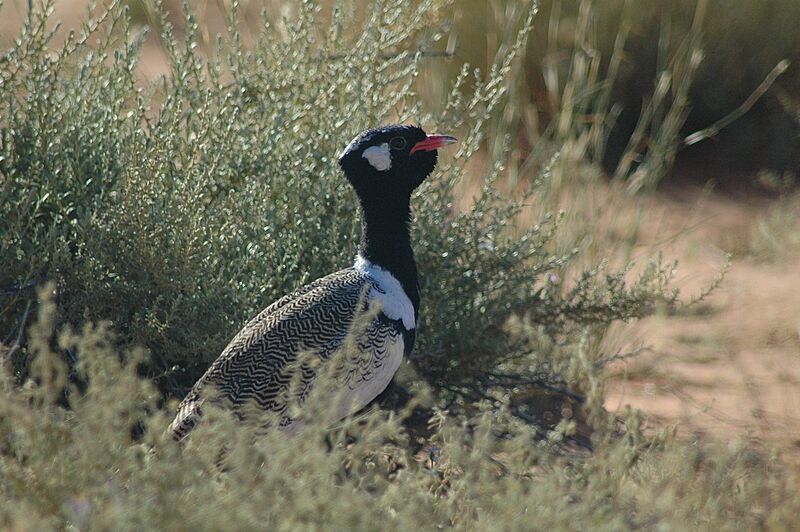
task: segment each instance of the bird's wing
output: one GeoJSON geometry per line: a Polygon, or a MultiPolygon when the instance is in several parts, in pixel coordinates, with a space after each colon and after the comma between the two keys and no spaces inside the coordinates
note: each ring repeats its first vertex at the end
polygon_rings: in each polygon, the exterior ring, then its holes
{"type": "MultiPolygon", "coordinates": [[[[254,403],[258,408],[275,413],[282,417],[281,425],[291,424],[292,420],[286,416],[285,392],[289,389],[295,371],[300,371],[300,400],[304,399],[316,378],[316,370],[311,360],[298,361],[301,353],[325,362],[341,346],[359,310],[363,308],[370,291],[370,279],[361,272],[348,268],[322,278],[273,303],[248,323],[234,338],[179,406],[177,415],[170,428],[175,438],[180,439],[191,430],[199,419],[204,390],[214,386],[217,396],[234,409],[247,403],[254,403]]],[[[352,392],[347,409],[361,408],[368,395],[370,400],[385,388],[403,358],[403,329],[396,320],[389,320],[381,314],[370,322],[359,335],[358,347],[365,355],[355,364],[342,369],[343,381],[352,392]],[[374,388],[380,388],[373,396],[374,388]]]]}

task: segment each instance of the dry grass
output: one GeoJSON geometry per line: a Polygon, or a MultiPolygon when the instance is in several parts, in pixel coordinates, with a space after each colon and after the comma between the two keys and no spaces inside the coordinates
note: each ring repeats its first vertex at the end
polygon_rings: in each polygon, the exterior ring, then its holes
{"type": "MultiPolygon", "coordinates": [[[[179,448],[158,435],[171,412],[162,408],[150,383],[134,377],[134,367],[117,368],[111,339],[104,330],[86,329],[81,337],[62,330],[62,346],[74,343],[95,384],[88,394],[73,393],[69,410],[58,405],[65,368],[52,372],[60,382],[20,387],[8,380],[0,382],[5,399],[0,417],[0,454],[13,471],[15,482],[0,486],[6,507],[16,509],[3,523],[25,523],[30,527],[193,527],[253,526],[375,528],[374,519],[390,528],[405,529],[429,526],[506,529],[583,527],[588,529],[784,527],[796,517],[798,476],[763,448],[794,451],[800,422],[793,408],[800,398],[798,365],[800,292],[794,268],[800,253],[772,254],[769,261],[753,261],[753,232],[759,220],[770,219],[772,206],[745,198],[736,199],[698,189],[666,190],[649,196],[633,195],[623,182],[606,183],[595,166],[586,165],[579,135],[564,146],[545,146],[544,151],[561,148],[560,156],[516,220],[520,233],[548,211],[565,210],[557,237],[544,243],[549,257],[577,248],[581,257],[546,279],[556,291],[571,288],[579,271],[607,259],[614,269],[638,261],[627,274],[634,279],[657,253],[680,260],[676,281],[687,296],[701,293],[716,276],[731,252],[734,261],[723,287],[699,304],[677,312],[664,312],[636,325],[619,325],[604,335],[605,321],[587,332],[578,346],[532,345],[528,362],[563,356],[574,374],[591,373],[583,382],[591,400],[603,395],[594,379],[601,371],[597,353],[632,352],[644,343],[653,349],[616,363],[605,405],[624,419],[624,426],[599,408],[589,414],[598,427],[592,456],[565,455],[561,442],[577,429],[570,408],[560,408],[564,422],[543,437],[507,415],[500,397],[481,402],[471,418],[436,410],[426,441],[413,441],[394,415],[375,412],[347,425],[356,438],[335,430],[332,450],[325,443],[330,424],[313,425],[308,438],[288,444],[274,433],[254,445],[225,421],[204,427],[188,446],[179,448]],[[655,428],[678,422],[679,441],[640,433],[640,422],[655,428]],[[230,471],[219,474],[219,446],[235,433],[230,471]],[[144,441],[131,441],[128,422],[144,419],[144,441]],[[627,403],[643,409],[646,419],[624,408],[627,403]],[[742,442],[716,447],[719,440],[742,442]],[[360,511],[365,504],[375,513],[360,511]]],[[[166,56],[152,36],[146,41],[137,73],[149,79],[165,72],[166,56]]],[[[51,323],[45,318],[32,341],[43,360],[54,360],[51,323]]],[[[474,203],[480,180],[468,181],[450,201],[465,210],[474,203]]],[[[532,165],[503,190],[510,197],[527,191],[526,177],[535,173],[532,165]]],[[[798,219],[783,211],[769,233],[779,235],[798,219]]],[[[81,2],[59,2],[56,15],[69,22],[81,2]]],[[[467,168],[479,176],[488,174],[490,155],[467,168]]],[[[511,157],[525,167],[529,152],[516,146],[511,157]]],[[[13,17],[7,17],[0,31],[13,26],[13,17]]],[[[17,1],[12,9],[21,14],[25,3],[17,1]]],[[[214,11],[208,1],[200,9],[214,11]]]]}
{"type": "MultiPolygon", "coordinates": [[[[699,307],[690,312],[657,315],[625,329],[625,334],[652,346],[652,351],[618,365],[618,377],[612,381],[606,405],[614,411],[627,404],[642,409],[661,425],[677,422],[681,434],[689,438],[699,434],[723,441],[733,436],[745,436],[786,449],[800,450],[800,419],[796,407],[800,402],[800,292],[796,266],[800,260],[800,253],[794,252],[769,262],[760,260],[749,252],[753,230],[775,211],[785,207],[749,197],[732,197],[690,188],[668,191],[648,200],[651,221],[641,233],[645,241],[655,242],[672,233],[680,232],[683,236],[668,246],[667,254],[680,260],[676,282],[688,292],[699,291],[725,263],[725,253],[732,253],[732,265],[722,286],[699,307]]],[[[795,215],[782,232],[800,231],[800,219],[795,215]]]]}

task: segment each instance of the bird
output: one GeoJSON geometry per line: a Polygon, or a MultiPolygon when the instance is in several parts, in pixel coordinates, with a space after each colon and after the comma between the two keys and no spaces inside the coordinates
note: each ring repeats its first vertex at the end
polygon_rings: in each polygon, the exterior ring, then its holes
{"type": "Polygon", "coordinates": [[[212,401],[232,411],[241,420],[253,411],[270,414],[280,430],[296,433],[303,424],[302,417],[286,400],[291,385],[300,408],[320,376],[326,373],[320,369],[345,345],[345,340],[363,309],[378,309],[364,314],[366,321],[355,344],[361,361],[349,368],[336,381],[342,395],[335,417],[341,419],[361,410],[386,389],[403,361],[411,352],[415,342],[420,299],[418,273],[410,237],[412,193],[430,176],[436,166],[439,148],[457,141],[451,135],[429,135],[418,125],[395,124],[369,129],[356,136],[339,155],[338,163],[357,196],[361,220],[361,233],[356,258],[352,265],[316,280],[275,301],[252,319],[240,330],[180,403],[169,430],[174,440],[183,440],[201,420],[204,402],[212,401]],[[301,362],[300,357],[316,359],[317,364],[301,362]]]}

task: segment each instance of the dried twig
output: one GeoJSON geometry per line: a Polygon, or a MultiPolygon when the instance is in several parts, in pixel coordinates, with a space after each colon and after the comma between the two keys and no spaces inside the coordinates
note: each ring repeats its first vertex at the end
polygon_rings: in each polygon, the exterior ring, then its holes
{"type": "Polygon", "coordinates": [[[5,361],[11,360],[14,355],[20,348],[23,334],[25,330],[25,324],[27,321],[31,306],[32,306],[32,301],[28,300],[25,310],[20,319],[18,319],[16,327],[17,331],[16,339],[4,356],[5,361]]]}
{"type": "Polygon", "coordinates": [[[788,68],[790,64],[789,60],[785,59],[777,64],[762,82],[755,90],[738,108],[710,126],[688,136],[684,140],[685,146],[690,146],[706,139],[714,137],[723,129],[746,114],[753,106],[770,88],[779,76],[783,74],[788,68]]]}
{"type": "Polygon", "coordinates": [[[32,279],[22,284],[18,284],[9,285],[4,287],[0,287],[0,296],[14,296],[18,294],[23,291],[34,288],[38,284],[44,279],[32,279]]]}
{"type": "Polygon", "coordinates": [[[486,373],[487,379],[483,382],[488,385],[505,386],[529,386],[542,389],[556,394],[565,396],[576,401],[581,404],[585,403],[586,398],[582,395],[571,391],[562,385],[555,383],[547,377],[539,378],[535,378],[488,372],[486,373]]]}

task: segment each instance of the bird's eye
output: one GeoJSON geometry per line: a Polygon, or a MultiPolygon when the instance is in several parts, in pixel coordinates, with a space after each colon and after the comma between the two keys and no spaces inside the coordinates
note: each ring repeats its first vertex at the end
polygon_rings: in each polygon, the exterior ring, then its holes
{"type": "Polygon", "coordinates": [[[401,150],[405,148],[407,143],[406,138],[397,136],[391,139],[389,144],[391,148],[397,150],[401,150]]]}

